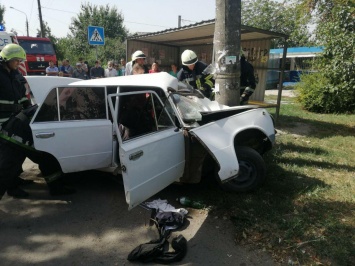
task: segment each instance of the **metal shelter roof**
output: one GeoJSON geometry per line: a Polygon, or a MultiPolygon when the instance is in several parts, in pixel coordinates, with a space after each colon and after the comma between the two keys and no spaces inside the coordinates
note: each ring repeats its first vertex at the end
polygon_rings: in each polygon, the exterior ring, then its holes
{"type": "MultiPolygon", "coordinates": [[[[215,19],[203,21],[178,28],[172,28],[157,32],[140,35],[135,35],[128,38],[128,40],[138,40],[142,41],[175,46],[186,46],[206,44],[213,44],[213,40],[215,25],[215,19]]],[[[260,29],[243,25],[241,25],[241,41],[245,41],[265,39],[283,38],[287,38],[287,35],[280,33],[260,29]]]]}

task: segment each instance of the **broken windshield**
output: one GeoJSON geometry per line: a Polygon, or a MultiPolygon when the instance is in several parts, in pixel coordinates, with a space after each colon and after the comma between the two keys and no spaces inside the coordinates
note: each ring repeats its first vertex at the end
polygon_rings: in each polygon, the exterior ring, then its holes
{"type": "Polygon", "coordinates": [[[184,122],[186,123],[190,123],[202,120],[202,116],[200,112],[204,110],[202,106],[191,99],[190,98],[196,96],[184,96],[177,94],[173,94],[172,96],[175,104],[181,115],[184,122]]]}

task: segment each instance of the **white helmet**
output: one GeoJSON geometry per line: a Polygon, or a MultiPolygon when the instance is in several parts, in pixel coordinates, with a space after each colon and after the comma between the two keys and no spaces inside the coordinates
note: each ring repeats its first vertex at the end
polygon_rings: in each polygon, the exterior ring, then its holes
{"type": "Polygon", "coordinates": [[[140,50],[135,51],[132,55],[132,61],[134,61],[139,58],[146,58],[146,55],[140,50]]]}
{"type": "Polygon", "coordinates": [[[182,64],[187,66],[190,65],[195,64],[198,60],[196,53],[191,50],[185,50],[182,54],[181,56],[182,64]]]}

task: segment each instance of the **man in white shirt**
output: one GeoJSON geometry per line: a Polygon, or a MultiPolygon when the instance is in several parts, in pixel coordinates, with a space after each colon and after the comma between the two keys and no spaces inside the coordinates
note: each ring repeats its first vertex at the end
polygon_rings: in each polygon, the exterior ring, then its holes
{"type": "Polygon", "coordinates": [[[126,76],[131,75],[133,74],[133,70],[132,72],[133,66],[136,62],[137,63],[143,67],[145,71],[144,72],[144,73],[148,73],[149,71],[146,65],[145,66],[145,61],[146,55],[140,50],[138,50],[132,54],[132,61],[131,61],[126,64],[126,69],[125,74],[126,76]]]}
{"type": "Polygon", "coordinates": [[[117,71],[114,67],[113,69],[113,61],[108,61],[108,66],[105,70],[105,77],[113,77],[117,76],[117,71]]]}
{"type": "Polygon", "coordinates": [[[55,66],[53,61],[51,59],[49,62],[49,65],[46,69],[46,75],[49,76],[58,76],[58,72],[59,72],[58,68],[55,66]]]}

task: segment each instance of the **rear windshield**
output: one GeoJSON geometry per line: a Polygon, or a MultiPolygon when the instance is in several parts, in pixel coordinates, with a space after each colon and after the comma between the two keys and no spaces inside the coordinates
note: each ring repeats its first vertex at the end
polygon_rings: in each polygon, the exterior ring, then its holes
{"type": "Polygon", "coordinates": [[[31,40],[19,40],[19,43],[21,47],[25,50],[27,54],[38,54],[55,55],[55,52],[51,43],[47,41],[31,40]]]}

